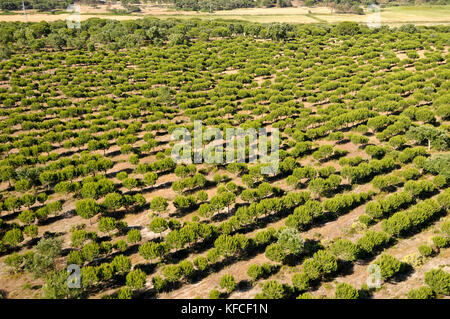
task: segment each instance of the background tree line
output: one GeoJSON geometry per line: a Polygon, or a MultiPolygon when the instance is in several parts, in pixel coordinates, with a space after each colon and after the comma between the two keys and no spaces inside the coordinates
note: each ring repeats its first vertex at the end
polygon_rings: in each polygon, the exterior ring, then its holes
{"type": "MultiPolygon", "coordinates": [[[[65,9],[74,1],[68,0],[23,0],[26,9],[35,9],[39,11],[49,11],[57,9],[65,9]]],[[[0,6],[1,10],[8,11],[22,10],[22,0],[0,0],[0,6]]]]}

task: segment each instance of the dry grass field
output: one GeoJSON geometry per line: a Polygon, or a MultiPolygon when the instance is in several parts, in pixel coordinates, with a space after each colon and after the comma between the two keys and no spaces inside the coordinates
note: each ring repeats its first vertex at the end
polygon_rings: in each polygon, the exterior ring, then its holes
{"type": "MultiPolygon", "coordinates": [[[[341,14],[333,13],[329,7],[313,7],[269,8],[250,8],[220,11],[211,14],[202,12],[182,11],[178,11],[160,6],[143,6],[140,13],[126,15],[116,14],[112,14],[108,9],[123,9],[120,4],[108,7],[104,5],[95,7],[85,5],[81,5],[81,21],[94,17],[119,20],[127,20],[141,18],[145,16],[152,16],[164,19],[173,18],[187,19],[192,17],[210,20],[213,19],[242,20],[254,22],[265,23],[279,22],[282,23],[338,23],[344,21],[353,21],[361,23],[365,23],[368,21],[370,14],[363,15],[351,14],[341,14]]],[[[403,6],[399,7],[390,7],[381,9],[380,16],[381,23],[385,25],[394,26],[410,23],[418,25],[427,25],[450,24],[450,6],[403,6]]],[[[0,21],[27,21],[31,22],[65,20],[69,15],[64,13],[52,14],[41,13],[30,11],[25,19],[21,11],[14,14],[0,14],[0,21]]]]}

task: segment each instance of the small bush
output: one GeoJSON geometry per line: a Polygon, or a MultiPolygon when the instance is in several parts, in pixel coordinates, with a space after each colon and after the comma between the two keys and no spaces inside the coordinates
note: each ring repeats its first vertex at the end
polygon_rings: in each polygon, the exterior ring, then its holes
{"type": "Polygon", "coordinates": [[[216,289],[212,289],[209,294],[209,299],[219,299],[220,296],[220,292],[216,289]]]}
{"type": "Polygon", "coordinates": [[[342,282],[343,283],[339,283],[336,287],[335,298],[338,299],[358,299],[359,297],[359,293],[357,289],[350,285],[342,282]]]}
{"type": "Polygon", "coordinates": [[[444,248],[448,246],[450,241],[446,238],[441,236],[434,236],[432,239],[433,242],[436,247],[440,248],[444,248]]]}
{"type": "Polygon", "coordinates": [[[433,252],[432,248],[428,245],[422,245],[418,247],[418,249],[421,255],[426,257],[431,256],[433,252]]]}
{"type": "Polygon", "coordinates": [[[410,290],[407,296],[408,299],[433,299],[435,298],[435,294],[433,290],[429,287],[425,286],[422,286],[422,287],[415,289],[410,290]]]}

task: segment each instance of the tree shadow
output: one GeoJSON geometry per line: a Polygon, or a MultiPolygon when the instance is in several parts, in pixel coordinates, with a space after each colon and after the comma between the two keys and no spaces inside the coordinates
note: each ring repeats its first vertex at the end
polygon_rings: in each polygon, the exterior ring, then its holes
{"type": "Polygon", "coordinates": [[[402,266],[400,271],[392,278],[390,282],[394,284],[397,283],[399,283],[405,281],[409,278],[415,273],[415,269],[410,265],[405,263],[402,263],[402,266]]]}
{"type": "Polygon", "coordinates": [[[38,220],[38,225],[40,226],[44,226],[49,225],[55,222],[68,218],[72,217],[76,215],[76,213],[74,209],[68,211],[63,214],[58,215],[50,217],[48,217],[44,219],[38,220]]]}
{"type": "Polygon", "coordinates": [[[156,264],[158,263],[148,263],[146,264],[136,264],[134,267],[135,271],[137,269],[143,270],[142,271],[147,274],[145,275],[149,275],[153,273],[155,273],[154,272],[158,265],[156,264]]]}
{"type": "Polygon", "coordinates": [[[343,261],[345,260],[338,259],[338,272],[343,276],[345,276],[350,275],[354,273],[354,263],[350,261],[343,261]]]}
{"type": "Polygon", "coordinates": [[[105,175],[106,178],[112,178],[116,177],[117,174],[123,172],[127,173],[127,175],[133,173],[133,169],[129,168],[123,168],[123,169],[115,171],[111,171],[106,174],[105,175]]]}
{"type": "Polygon", "coordinates": [[[249,291],[253,288],[253,284],[249,280],[245,280],[245,279],[238,282],[237,286],[236,291],[243,292],[249,291]]]}
{"type": "Polygon", "coordinates": [[[1,216],[0,219],[2,219],[4,222],[13,220],[17,218],[20,213],[20,211],[15,211],[17,212],[13,212],[6,215],[1,216]]]}
{"type": "Polygon", "coordinates": [[[175,213],[169,214],[169,217],[173,217],[178,218],[184,217],[184,216],[197,210],[199,206],[200,205],[196,204],[190,207],[181,209],[179,208],[176,209],[175,213]]]}
{"type": "Polygon", "coordinates": [[[115,275],[114,277],[106,281],[103,281],[95,285],[91,286],[85,288],[82,294],[85,297],[87,297],[94,294],[97,294],[109,289],[116,289],[121,287],[125,285],[126,283],[125,276],[123,275],[115,275]]]}
{"type": "Polygon", "coordinates": [[[134,297],[138,299],[156,299],[157,297],[157,293],[155,289],[154,288],[150,288],[152,289],[141,290],[137,292],[135,292],[135,296],[134,297]]]}
{"type": "Polygon", "coordinates": [[[344,138],[344,139],[336,141],[335,144],[337,145],[341,145],[346,144],[350,142],[350,139],[346,138],[344,138]]]}
{"type": "Polygon", "coordinates": [[[7,299],[8,297],[8,292],[6,290],[0,289],[0,299],[7,299]]]}

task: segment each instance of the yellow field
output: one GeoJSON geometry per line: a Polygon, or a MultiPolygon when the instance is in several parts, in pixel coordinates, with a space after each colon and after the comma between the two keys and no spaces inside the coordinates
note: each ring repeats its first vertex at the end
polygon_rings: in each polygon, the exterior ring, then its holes
{"type": "MultiPolygon", "coordinates": [[[[349,14],[340,14],[332,13],[329,7],[317,7],[313,8],[303,7],[281,8],[257,8],[239,9],[212,13],[181,11],[172,10],[164,7],[154,6],[143,7],[141,13],[137,14],[123,15],[111,14],[106,6],[93,8],[88,6],[81,6],[81,21],[94,17],[121,20],[137,19],[148,16],[152,16],[162,18],[192,18],[192,17],[204,19],[228,19],[243,20],[264,23],[276,22],[295,23],[337,23],[343,21],[353,21],[361,23],[369,22],[370,14],[363,15],[349,14]]],[[[387,25],[399,25],[407,23],[412,23],[420,25],[450,24],[450,6],[413,6],[409,7],[391,7],[382,9],[380,13],[380,23],[387,25]]],[[[23,15],[18,12],[15,14],[0,14],[0,21],[25,21],[36,22],[44,20],[47,21],[64,20],[71,14],[47,14],[32,12],[28,12],[26,20],[23,15]]],[[[120,10],[120,6],[116,8],[120,10]]]]}

